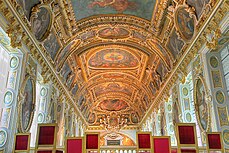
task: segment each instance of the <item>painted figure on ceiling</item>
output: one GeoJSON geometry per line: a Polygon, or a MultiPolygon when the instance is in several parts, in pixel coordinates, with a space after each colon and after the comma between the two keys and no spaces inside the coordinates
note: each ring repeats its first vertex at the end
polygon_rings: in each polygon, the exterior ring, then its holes
{"type": "Polygon", "coordinates": [[[160,76],[156,71],[153,71],[152,74],[152,82],[154,86],[157,90],[159,89],[161,85],[161,81],[160,76]]]}
{"type": "Polygon", "coordinates": [[[103,29],[98,32],[100,37],[108,39],[119,38],[128,37],[129,33],[127,30],[119,27],[110,27],[103,29]]]}
{"type": "Polygon", "coordinates": [[[177,58],[180,52],[180,51],[184,45],[184,42],[178,38],[178,36],[175,31],[173,31],[169,40],[168,44],[168,48],[174,57],[175,58],[177,58]]]}
{"type": "Polygon", "coordinates": [[[194,31],[194,27],[192,23],[192,21],[193,19],[187,16],[185,16],[187,15],[181,12],[179,12],[178,15],[178,20],[181,25],[182,29],[181,28],[181,32],[185,32],[190,35],[192,35],[194,31]]]}
{"type": "Polygon", "coordinates": [[[117,99],[114,99],[110,100],[105,100],[99,104],[99,106],[102,110],[111,111],[120,111],[126,109],[128,106],[126,102],[122,100],[117,99]]]}
{"type": "Polygon", "coordinates": [[[56,55],[58,50],[59,50],[60,46],[58,43],[57,39],[54,33],[52,33],[47,39],[44,44],[44,45],[46,49],[50,54],[51,57],[54,61],[54,59],[56,55]]]}
{"type": "Polygon", "coordinates": [[[96,6],[97,4],[100,7],[107,7],[107,6],[111,7],[117,11],[118,13],[122,13],[127,10],[136,10],[137,6],[138,5],[134,2],[130,2],[129,0],[96,0],[92,2],[87,6],[90,8],[92,8],[96,6]]]}
{"type": "Polygon", "coordinates": [[[34,34],[36,39],[40,41],[44,40],[48,35],[50,27],[51,27],[51,15],[49,11],[47,11],[49,10],[43,7],[40,7],[38,11],[38,12],[33,11],[31,18],[31,22],[32,30],[34,34]]]}
{"type": "Polygon", "coordinates": [[[105,29],[100,33],[103,34],[105,36],[112,36],[110,35],[114,36],[118,36],[120,33],[121,29],[116,27],[112,27],[114,28],[109,28],[105,29]]]}

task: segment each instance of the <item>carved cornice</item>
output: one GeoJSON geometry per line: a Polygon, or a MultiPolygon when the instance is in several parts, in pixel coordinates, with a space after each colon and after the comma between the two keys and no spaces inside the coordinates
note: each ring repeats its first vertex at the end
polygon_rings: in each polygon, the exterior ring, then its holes
{"type": "Polygon", "coordinates": [[[152,25],[156,35],[158,36],[160,33],[162,29],[163,23],[164,25],[165,20],[162,20],[165,18],[165,14],[166,14],[169,1],[170,0],[157,0],[156,9],[154,9],[154,12],[152,21],[152,25]]]}
{"type": "Polygon", "coordinates": [[[65,30],[70,37],[72,36],[75,30],[75,26],[76,22],[73,10],[71,6],[70,4],[69,6],[70,1],[68,0],[69,1],[64,0],[60,0],[59,3],[52,4],[55,6],[53,7],[59,7],[60,9],[60,11],[63,16],[65,20],[63,20],[67,23],[65,24],[66,26],[66,30],[65,30]]]}
{"type": "Polygon", "coordinates": [[[132,27],[136,27],[148,32],[150,33],[154,32],[151,29],[151,25],[149,21],[141,18],[129,15],[125,15],[117,14],[119,15],[114,15],[110,14],[112,15],[100,15],[86,18],[77,22],[76,27],[77,31],[75,32],[77,33],[84,30],[88,30],[92,27],[107,24],[112,25],[116,25],[118,24],[123,25],[127,25],[132,27]]]}

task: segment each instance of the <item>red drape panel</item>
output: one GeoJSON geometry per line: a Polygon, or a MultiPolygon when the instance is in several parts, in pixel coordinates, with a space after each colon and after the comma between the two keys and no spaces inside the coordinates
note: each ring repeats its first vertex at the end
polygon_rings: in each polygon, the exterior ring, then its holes
{"type": "Polygon", "coordinates": [[[196,153],[196,150],[194,149],[181,149],[181,153],[196,153]]]}
{"type": "Polygon", "coordinates": [[[82,139],[68,139],[67,142],[67,153],[83,153],[83,152],[82,143],[83,145],[82,139]]]}
{"type": "Polygon", "coordinates": [[[169,143],[169,139],[167,138],[154,138],[153,142],[154,140],[154,153],[170,153],[169,147],[170,147],[169,143]]]}
{"type": "Polygon", "coordinates": [[[87,134],[86,137],[86,149],[98,149],[98,141],[99,137],[98,139],[98,134],[87,134]]]}
{"type": "Polygon", "coordinates": [[[151,135],[149,134],[138,134],[138,143],[139,149],[143,148],[147,149],[151,149],[151,144],[150,139],[151,135]]]}
{"type": "Polygon", "coordinates": [[[54,145],[54,140],[55,126],[41,126],[40,129],[39,138],[38,145],[54,145]]]}
{"type": "Polygon", "coordinates": [[[16,138],[15,150],[27,150],[28,145],[28,141],[29,137],[28,135],[17,135],[16,138]]]}
{"type": "Polygon", "coordinates": [[[195,144],[194,128],[193,126],[178,126],[179,135],[180,143],[181,144],[195,144]]]}
{"type": "Polygon", "coordinates": [[[208,135],[209,149],[222,149],[220,138],[220,134],[208,134],[207,137],[208,135]]]}

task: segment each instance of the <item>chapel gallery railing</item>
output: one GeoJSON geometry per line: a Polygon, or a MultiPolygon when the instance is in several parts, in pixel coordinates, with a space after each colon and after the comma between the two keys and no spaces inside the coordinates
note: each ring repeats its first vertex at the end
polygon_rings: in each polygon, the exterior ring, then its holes
{"type": "Polygon", "coordinates": [[[107,150],[101,150],[100,153],[136,153],[136,150],[125,150],[127,149],[121,150],[115,150],[109,149],[107,150]]]}
{"type": "MultiPolygon", "coordinates": [[[[130,147],[121,149],[115,148],[105,147],[101,147],[103,148],[100,148],[100,153],[137,153],[136,148],[128,148],[130,147]]],[[[199,147],[199,153],[207,153],[206,148],[207,147],[199,147]]],[[[35,150],[32,146],[30,149],[30,153],[35,153],[35,150]]],[[[58,150],[64,150],[64,148],[60,147],[62,148],[57,147],[58,150]]],[[[176,147],[172,147],[172,150],[176,150],[178,148],[176,147]]]]}
{"type": "Polygon", "coordinates": [[[137,151],[137,148],[135,147],[123,147],[120,149],[121,148],[116,148],[112,147],[114,148],[110,147],[101,147],[100,149],[100,153],[137,153],[136,149],[137,151]]]}
{"type": "MultiPolygon", "coordinates": [[[[127,148],[123,149],[111,148],[101,148],[100,151],[100,153],[137,153],[137,148],[127,148]]],[[[206,147],[199,147],[199,153],[207,153],[206,147]]],[[[174,150],[177,150],[177,147],[172,147],[172,153],[177,151],[174,150]]]]}

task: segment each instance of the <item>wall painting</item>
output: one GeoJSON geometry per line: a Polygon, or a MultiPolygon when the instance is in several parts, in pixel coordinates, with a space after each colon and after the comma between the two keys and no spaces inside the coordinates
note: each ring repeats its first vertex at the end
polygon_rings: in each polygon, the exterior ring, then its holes
{"type": "Polygon", "coordinates": [[[20,132],[28,132],[30,129],[32,122],[34,113],[35,101],[36,100],[35,95],[36,95],[35,90],[35,85],[34,81],[31,77],[27,75],[25,80],[22,85],[22,87],[20,93],[20,99],[19,103],[21,104],[19,107],[19,128],[20,132]]]}
{"type": "Polygon", "coordinates": [[[31,79],[28,79],[25,87],[24,94],[25,101],[24,102],[22,105],[22,121],[23,125],[22,125],[24,130],[28,129],[29,125],[32,115],[34,107],[33,102],[34,104],[35,99],[34,94],[34,89],[35,91],[33,83],[31,79]]]}
{"type": "Polygon", "coordinates": [[[207,96],[206,89],[205,85],[202,79],[201,78],[197,78],[199,79],[196,79],[195,83],[194,92],[194,96],[196,112],[197,116],[200,126],[204,132],[205,131],[208,129],[209,115],[208,107],[206,99],[207,96]]]}

